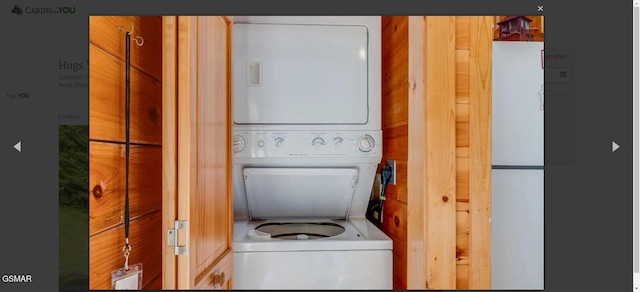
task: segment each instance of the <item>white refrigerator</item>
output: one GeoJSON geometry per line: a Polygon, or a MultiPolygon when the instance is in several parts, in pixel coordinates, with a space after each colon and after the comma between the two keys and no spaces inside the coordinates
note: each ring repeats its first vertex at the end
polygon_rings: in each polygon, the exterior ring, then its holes
{"type": "Polygon", "coordinates": [[[492,289],[527,290],[544,290],[544,103],[543,42],[529,42],[493,41],[492,88],[492,205],[491,228],[492,289]]]}

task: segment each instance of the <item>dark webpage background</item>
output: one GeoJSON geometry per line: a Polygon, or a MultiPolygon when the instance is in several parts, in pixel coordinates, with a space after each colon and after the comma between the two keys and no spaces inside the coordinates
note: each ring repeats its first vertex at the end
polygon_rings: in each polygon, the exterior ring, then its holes
{"type": "Polygon", "coordinates": [[[58,197],[59,125],[86,125],[88,121],[88,88],[58,88],[59,75],[72,73],[59,67],[61,61],[85,64],[76,74],[88,74],[88,15],[246,14],[443,15],[545,15],[545,49],[574,55],[572,77],[576,92],[566,104],[552,98],[551,88],[546,84],[545,116],[545,286],[547,291],[580,290],[624,291],[632,285],[632,1],[611,1],[589,4],[567,1],[480,1],[246,1],[103,1],[98,3],[83,1],[16,0],[0,4],[0,178],[1,188],[0,219],[2,223],[0,274],[31,274],[34,282],[18,284],[0,283],[0,291],[56,290],[58,286],[58,197]],[[47,13],[60,7],[75,8],[75,13],[47,13]],[[29,98],[18,102],[6,96],[27,93],[29,98]],[[611,152],[611,140],[622,146],[615,153],[611,152]],[[23,14],[12,13],[14,6],[20,6],[23,14]],[[12,148],[21,140],[22,153],[12,148]],[[44,8],[41,14],[29,8],[44,8]],[[544,12],[538,12],[538,6],[544,6],[544,12]]]}

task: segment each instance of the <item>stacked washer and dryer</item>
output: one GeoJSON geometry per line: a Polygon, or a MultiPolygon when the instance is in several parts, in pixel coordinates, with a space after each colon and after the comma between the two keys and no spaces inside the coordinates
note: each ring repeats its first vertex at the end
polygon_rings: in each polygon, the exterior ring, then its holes
{"type": "Polygon", "coordinates": [[[234,17],[233,37],[234,107],[234,289],[392,289],[392,240],[366,219],[365,215],[377,168],[382,156],[381,105],[381,17],[262,17],[234,17]]]}

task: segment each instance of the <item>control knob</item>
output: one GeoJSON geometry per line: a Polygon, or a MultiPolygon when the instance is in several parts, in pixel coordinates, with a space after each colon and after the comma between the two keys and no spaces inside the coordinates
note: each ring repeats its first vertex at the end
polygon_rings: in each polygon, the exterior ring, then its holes
{"type": "Polygon", "coordinates": [[[236,153],[241,151],[244,150],[245,145],[245,141],[244,138],[238,135],[236,135],[235,137],[234,135],[233,146],[233,151],[236,153]]]}
{"type": "Polygon", "coordinates": [[[337,147],[341,146],[343,142],[343,138],[339,137],[336,137],[333,139],[335,147],[337,147]]]}
{"type": "Polygon", "coordinates": [[[325,145],[325,141],[321,137],[317,137],[313,139],[312,144],[314,146],[321,146],[325,145]]]}
{"type": "Polygon", "coordinates": [[[279,148],[282,144],[284,142],[284,138],[280,137],[278,137],[274,139],[275,145],[275,147],[279,148]]]}
{"type": "Polygon", "coordinates": [[[358,142],[359,150],[365,152],[369,152],[373,149],[375,145],[375,141],[374,138],[369,135],[365,135],[361,137],[360,137],[358,142]]]}

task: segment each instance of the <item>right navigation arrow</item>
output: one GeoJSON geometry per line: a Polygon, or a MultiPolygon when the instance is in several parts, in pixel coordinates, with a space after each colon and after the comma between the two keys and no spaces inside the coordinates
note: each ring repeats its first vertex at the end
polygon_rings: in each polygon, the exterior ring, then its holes
{"type": "Polygon", "coordinates": [[[613,141],[612,142],[612,152],[615,152],[620,146],[613,141]]]}

